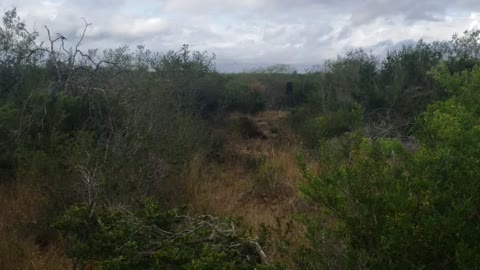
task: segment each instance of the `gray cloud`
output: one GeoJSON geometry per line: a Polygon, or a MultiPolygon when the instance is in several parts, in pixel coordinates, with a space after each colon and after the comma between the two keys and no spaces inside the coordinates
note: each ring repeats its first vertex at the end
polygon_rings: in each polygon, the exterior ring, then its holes
{"type": "Polygon", "coordinates": [[[43,32],[43,25],[48,25],[53,33],[60,32],[72,40],[78,39],[83,25],[82,16],[93,24],[85,39],[84,47],[118,47],[124,45],[134,46],[138,44],[144,44],[151,49],[163,51],[176,48],[186,43],[190,44],[192,49],[205,50],[216,53],[219,66],[229,66],[231,62],[247,66],[251,63],[317,64],[351,48],[362,47],[381,53],[407,41],[421,39],[447,39],[454,33],[480,25],[480,0],[468,0],[451,1],[443,0],[367,0],[363,1],[353,0],[336,1],[331,0],[166,0],[162,2],[154,0],[88,0],[84,1],[64,0],[5,0],[0,3],[0,11],[5,11],[16,6],[20,15],[29,26],[43,32]]]}

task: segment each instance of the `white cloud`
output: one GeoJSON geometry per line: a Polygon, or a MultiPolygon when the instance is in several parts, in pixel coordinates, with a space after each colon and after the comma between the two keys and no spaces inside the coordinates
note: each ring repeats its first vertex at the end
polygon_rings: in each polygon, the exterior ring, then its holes
{"type": "Polygon", "coordinates": [[[449,39],[453,33],[480,26],[480,0],[460,0],[456,1],[442,0],[367,0],[363,1],[353,0],[336,1],[331,0],[166,0],[162,2],[154,0],[88,0],[84,1],[68,0],[2,0],[0,4],[0,10],[5,11],[16,6],[20,15],[30,27],[34,26],[41,32],[47,24],[53,33],[60,32],[72,40],[77,39],[83,26],[82,16],[93,24],[84,43],[86,47],[117,47],[125,44],[132,46],[142,43],[155,50],[176,49],[183,44],[190,44],[192,49],[205,50],[217,53],[217,62],[294,63],[315,64],[355,47],[372,48],[376,50],[384,49],[404,42],[422,38],[428,41],[449,39]]]}
{"type": "Polygon", "coordinates": [[[156,17],[152,18],[135,18],[130,22],[126,21],[122,22],[117,22],[111,25],[110,29],[114,34],[125,35],[129,35],[129,36],[141,38],[152,34],[161,33],[168,29],[169,23],[163,18],[156,17]]]}
{"type": "Polygon", "coordinates": [[[216,10],[220,9],[230,11],[237,9],[253,9],[261,7],[265,5],[265,1],[257,0],[245,0],[241,1],[235,0],[175,0],[168,0],[164,2],[164,7],[166,11],[192,11],[196,12],[201,11],[216,10]]]}

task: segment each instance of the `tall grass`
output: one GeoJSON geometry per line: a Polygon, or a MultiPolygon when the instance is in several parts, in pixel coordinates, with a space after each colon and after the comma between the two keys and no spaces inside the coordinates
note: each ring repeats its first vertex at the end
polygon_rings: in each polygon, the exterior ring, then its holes
{"type": "Polygon", "coordinates": [[[10,270],[37,269],[53,270],[68,269],[69,262],[63,253],[63,246],[61,240],[56,239],[55,242],[46,243],[37,235],[33,232],[42,209],[45,205],[46,199],[39,189],[29,183],[7,183],[0,186],[0,203],[1,207],[0,216],[0,269],[10,270]]]}

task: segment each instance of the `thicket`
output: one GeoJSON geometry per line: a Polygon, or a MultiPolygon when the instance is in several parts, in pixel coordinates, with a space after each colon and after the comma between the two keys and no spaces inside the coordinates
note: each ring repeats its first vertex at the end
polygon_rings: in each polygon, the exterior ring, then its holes
{"type": "MultiPolygon", "coordinates": [[[[82,50],[84,36],[90,25],[86,22],[84,31],[78,41],[68,48],[65,37],[59,34],[52,35],[46,26],[47,44],[37,42],[38,32],[30,32],[13,9],[5,13],[0,31],[0,146],[1,185],[14,181],[40,187],[48,198],[48,206],[39,224],[30,225],[62,233],[67,241],[67,255],[71,257],[74,269],[82,269],[90,263],[104,269],[155,269],[251,269],[265,263],[263,250],[256,244],[224,227],[231,225],[206,216],[198,218],[169,214],[167,201],[175,201],[175,194],[167,194],[172,190],[182,193],[181,183],[174,183],[175,187],[167,187],[198,152],[207,155],[217,150],[219,143],[208,124],[212,113],[221,114],[226,97],[221,91],[225,80],[214,68],[214,56],[190,50],[184,45],[180,50],[163,53],[154,53],[140,45],[133,51],[126,47],[102,50],[82,50]],[[162,208],[157,209],[150,205],[136,205],[139,199],[155,195],[162,208]]],[[[52,234],[44,234],[46,239],[37,240],[47,244],[54,240],[52,234]]]]}
{"type": "MultiPolygon", "coordinates": [[[[299,269],[366,268],[474,269],[480,263],[479,226],[479,132],[480,30],[453,36],[452,41],[427,43],[423,41],[390,52],[382,59],[362,50],[353,51],[314,70],[302,73],[281,65],[239,74],[219,74],[214,67],[215,55],[190,50],[186,45],[177,51],[153,52],[144,47],[83,50],[84,36],[89,27],[88,22],[78,41],[67,47],[66,39],[45,29],[48,39],[45,43],[38,42],[38,33],[29,31],[13,9],[5,13],[0,31],[0,185],[16,182],[39,187],[49,202],[36,226],[53,232],[41,241],[48,243],[56,235],[63,235],[67,255],[77,270],[92,264],[102,269],[260,269],[270,267],[260,246],[246,234],[236,230],[232,222],[207,215],[195,216],[171,207],[183,188],[178,176],[198,153],[212,161],[222,146],[222,138],[215,131],[228,113],[234,111],[253,114],[266,109],[290,110],[290,124],[303,141],[304,149],[320,162],[317,170],[310,170],[304,162],[301,166],[306,182],[300,189],[310,203],[320,207],[316,217],[306,219],[308,244],[294,256],[299,269]],[[285,94],[286,82],[293,82],[293,93],[285,94]],[[144,198],[156,197],[157,203],[144,198]]],[[[260,194],[274,197],[285,189],[275,181],[282,176],[261,161],[252,160],[248,166],[259,180],[254,186],[260,194]]],[[[254,121],[242,116],[237,124],[244,139],[264,139],[254,121]]]]}
{"type": "Polygon", "coordinates": [[[381,59],[363,50],[354,50],[335,60],[327,61],[320,70],[307,73],[304,79],[307,85],[305,102],[294,109],[291,119],[292,125],[304,139],[305,144],[310,147],[318,147],[322,134],[317,134],[319,121],[323,123],[322,132],[327,137],[340,135],[347,131],[353,131],[352,120],[358,117],[359,107],[361,112],[362,126],[370,138],[393,137],[407,139],[413,136],[417,117],[426,109],[427,105],[436,100],[444,100],[450,96],[441,84],[431,76],[430,70],[439,64],[444,63],[452,73],[470,70],[479,62],[479,31],[467,31],[462,35],[455,34],[450,41],[428,43],[421,40],[412,46],[406,46],[397,50],[389,51],[385,57],[381,59]]]}
{"type": "Polygon", "coordinates": [[[478,161],[480,157],[478,148],[480,85],[480,69],[476,66],[465,66],[464,71],[456,72],[458,62],[447,58],[428,72],[431,79],[442,88],[449,99],[432,102],[416,120],[414,133],[418,149],[406,149],[400,140],[392,138],[371,138],[359,131],[348,132],[335,138],[322,140],[320,144],[320,172],[312,172],[303,164],[303,171],[307,182],[302,189],[307,198],[322,206],[323,211],[316,219],[308,221],[308,237],[311,241],[311,245],[298,254],[297,263],[301,269],[337,268],[346,269],[475,269],[480,262],[479,227],[480,222],[478,213],[480,176],[478,161]]]}

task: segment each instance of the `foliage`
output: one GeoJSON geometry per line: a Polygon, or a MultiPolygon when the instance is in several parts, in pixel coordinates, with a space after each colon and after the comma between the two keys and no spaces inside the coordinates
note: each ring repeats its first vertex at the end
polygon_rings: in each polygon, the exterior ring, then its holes
{"type": "MultiPolygon", "coordinates": [[[[30,34],[13,9],[5,14],[4,27],[0,28],[2,49],[0,53],[0,71],[17,75],[13,77],[2,76],[1,91],[3,97],[0,102],[0,139],[2,140],[0,162],[3,176],[13,178],[16,173],[37,181],[43,179],[60,197],[77,198],[76,196],[67,196],[66,190],[89,188],[85,187],[83,174],[87,174],[95,184],[95,188],[103,191],[103,199],[117,201],[130,200],[133,191],[142,194],[151,191],[156,182],[179,170],[198,152],[211,152],[213,139],[203,119],[204,112],[202,96],[221,81],[214,70],[213,59],[205,53],[191,52],[186,45],[179,51],[170,51],[164,54],[153,53],[142,46],[132,53],[125,47],[114,50],[105,50],[102,55],[96,50],[81,51],[78,46],[84,38],[82,34],[76,48],[69,50],[56,49],[63,39],[49,36],[51,49],[35,42],[36,33],[30,34]],[[89,134],[89,142],[82,148],[75,148],[76,143],[83,140],[83,134],[89,134]],[[82,157],[72,161],[70,151],[80,151],[82,157]]],[[[90,25],[85,24],[85,32],[90,25]]]]}
{"type": "Polygon", "coordinates": [[[262,110],[266,107],[266,102],[262,90],[264,90],[262,86],[256,87],[250,87],[250,83],[246,81],[239,77],[230,80],[226,83],[225,88],[224,105],[227,110],[234,111],[238,111],[246,113],[250,113],[254,114],[262,110]]]}
{"type": "Polygon", "coordinates": [[[327,268],[332,265],[351,268],[387,268],[401,269],[410,268],[465,269],[474,268],[480,261],[477,235],[480,229],[477,212],[480,171],[477,164],[480,154],[474,146],[478,144],[479,113],[478,109],[480,69],[474,68],[472,72],[450,75],[443,65],[433,73],[453,96],[449,100],[432,104],[419,120],[418,138],[422,143],[420,150],[414,154],[406,151],[398,141],[386,139],[374,141],[353,133],[338,150],[338,142],[325,145],[321,173],[317,175],[311,173],[303,166],[304,175],[309,182],[303,188],[304,194],[310,199],[324,206],[327,214],[335,219],[334,224],[326,225],[315,221],[310,223],[310,238],[314,244],[323,243],[332,244],[334,238],[343,246],[342,256],[333,257],[336,261],[310,259],[327,268]]]}
{"type": "MultiPolygon", "coordinates": [[[[368,129],[369,137],[386,137],[406,136],[411,134],[411,127],[416,116],[421,113],[432,100],[438,100],[443,98],[442,88],[432,80],[428,72],[435,65],[446,55],[445,48],[435,43],[430,45],[420,40],[416,45],[388,52],[386,57],[381,61],[373,55],[361,50],[352,51],[344,57],[340,57],[334,61],[327,61],[323,69],[319,70],[314,70],[304,79],[315,89],[308,92],[302,107],[294,112],[294,128],[304,135],[305,140],[311,142],[320,139],[304,130],[312,130],[312,119],[321,117],[328,118],[336,114],[340,115],[349,110],[357,104],[361,106],[363,113],[360,125],[368,129]]],[[[309,143],[309,147],[317,145],[309,143]]]]}
{"type": "Polygon", "coordinates": [[[123,208],[90,208],[84,205],[74,205],[60,219],[56,225],[65,236],[69,243],[68,255],[72,258],[74,269],[83,269],[87,263],[93,263],[101,269],[254,269],[262,263],[261,250],[257,244],[236,233],[234,225],[219,220],[208,215],[197,217],[182,215],[176,210],[164,212],[154,203],[150,200],[145,200],[133,211],[123,208]]]}
{"type": "Polygon", "coordinates": [[[308,113],[304,108],[294,111],[292,113],[290,120],[292,126],[302,137],[306,146],[310,148],[317,148],[323,140],[343,135],[344,133],[354,131],[360,124],[363,112],[361,106],[356,103],[352,108],[323,114],[314,118],[309,118],[308,113]],[[310,120],[305,121],[306,118],[310,120]]]}

